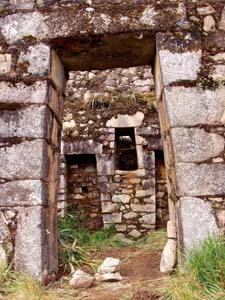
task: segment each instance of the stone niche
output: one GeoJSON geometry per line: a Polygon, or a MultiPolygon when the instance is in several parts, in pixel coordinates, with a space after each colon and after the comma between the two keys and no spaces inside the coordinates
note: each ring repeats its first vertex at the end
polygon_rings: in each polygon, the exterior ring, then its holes
{"type": "Polygon", "coordinates": [[[117,232],[134,237],[138,237],[157,227],[165,227],[168,219],[168,204],[165,171],[158,116],[155,101],[153,78],[150,66],[112,69],[101,71],[71,72],[67,86],[63,122],[63,139],[61,171],[61,180],[59,194],[59,203],[58,207],[62,214],[66,215],[66,210],[75,214],[82,224],[92,231],[114,223],[117,232]]]}

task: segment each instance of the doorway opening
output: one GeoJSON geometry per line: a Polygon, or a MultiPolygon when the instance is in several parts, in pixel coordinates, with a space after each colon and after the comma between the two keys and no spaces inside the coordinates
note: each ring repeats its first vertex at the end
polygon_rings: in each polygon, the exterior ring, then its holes
{"type": "Polygon", "coordinates": [[[95,155],[91,154],[82,154],[78,155],[66,155],[67,169],[67,180],[68,184],[67,193],[67,209],[68,213],[76,216],[77,222],[90,231],[101,229],[103,226],[102,216],[101,212],[100,193],[97,178],[96,159],[95,155]]]}

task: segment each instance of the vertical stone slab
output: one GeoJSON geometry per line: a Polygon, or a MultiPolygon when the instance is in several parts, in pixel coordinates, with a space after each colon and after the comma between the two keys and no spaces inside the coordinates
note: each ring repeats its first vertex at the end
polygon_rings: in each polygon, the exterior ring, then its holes
{"type": "Polygon", "coordinates": [[[19,215],[16,234],[15,241],[15,267],[19,270],[25,272],[29,272],[31,275],[40,280],[44,280],[44,278],[48,273],[48,261],[49,257],[48,246],[47,234],[45,221],[44,210],[41,206],[37,207],[33,207],[23,208],[19,211],[19,215]]]}
{"type": "Polygon", "coordinates": [[[204,202],[201,197],[206,196],[210,196],[214,197],[224,195],[224,178],[225,167],[224,163],[218,164],[213,164],[213,158],[217,156],[222,157],[224,150],[224,139],[221,134],[220,130],[218,135],[214,128],[221,125],[222,116],[224,112],[224,95],[222,87],[212,90],[207,89],[201,90],[196,84],[202,64],[201,59],[202,53],[197,39],[190,32],[191,38],[188,42],[183,42],[187,39],[188,33],[182,33],[183,37],[179,37],[172,34],[160,34],[157,35],[157,54],[155,68],[156,93],[162,132],[164,143],[164,150],[168,176],[170,184],[170,217],[177,225],[179,250],[182,251],[201,241],[209,234],[217,231],[217,227],[213,211],[209,202],[204,202]],[[202,130],[202,126],[207,129],[202,130]],[[195,195],[200,198],[194,198],[195,195]]]}

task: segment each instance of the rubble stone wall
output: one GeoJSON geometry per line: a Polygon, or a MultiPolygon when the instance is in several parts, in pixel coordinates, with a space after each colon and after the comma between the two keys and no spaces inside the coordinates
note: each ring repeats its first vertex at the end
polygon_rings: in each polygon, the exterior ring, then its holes
{"type": "MultiPolygon", "coordinates": [[[[101,204],[102,217],[104,226],[115,223],[116,231],[133,237],[138,237],[150,230],[155,229],[156,217],[155,186],[155,159],[154,150],[162,148],[158,116],[156,107],[152,73],[150,66],[144,66],[125,69],[119,68],[105,71],[71,72],[67,86],[63,122],[63,134],[62,139],[64,144],[63,151],[65,155],[95,153],[97,162],[97,179],[100,191],[99,200],[101,204]],[[135,145],[137,153],[137,170],[129,171],[119,169],[116,163],[117,152],[115,131],[119,128],[134,128],[135,140],[135,145]]],[[[63,202],[68,198],[69,180],[66,190],[64,184],[67,179],[66,172],[62,172],[66,175],[62,180],[59,197],[60,207],[64,206],[63,202]]]]}

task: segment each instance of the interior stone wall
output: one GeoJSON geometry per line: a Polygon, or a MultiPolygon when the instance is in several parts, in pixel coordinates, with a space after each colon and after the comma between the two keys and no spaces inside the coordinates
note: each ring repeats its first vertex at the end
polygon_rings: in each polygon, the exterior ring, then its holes
{"type": "MultiPolygon", "coordinates": [[[[155,229],[156,222],[155,177],[155,159],[154,150],[162,149],[160,130],[155,100],[153,78],[150,66],[142,66],[125,69],[119,68],[103,71],[71,72],[67,85],[63,121],[63,133],[62,138],[64,145],[62,152],[63,155],[95,154],[97,162],[97,170],[96,179],[100,190],[99,201],[101,205],[102,218],[104,226],[114,223],[116,231],[133,237],[138,237],[150,230],[155,229]],[[117,152],[115,131],[119,128],[133,128],[135,136],[135,145],[137,153],[137,169],[132,171],[120,170],[116,162],[117,152]]],[[[71,183],[63,169],[62,189],[67,181],[67,188],[63,193],[61,188],[59,199],[60,203],[59,207],[65,207],[64,201],[69,198],[68,191],[71,183]]],[[[81,185],[77,181],[77,186],[81,185]]]]}
{"type": "Polygon", "coordinates": [[[5,0],[0,3],[0,108],[1,112],[0,121],[0,156],[1,247],[8,251],[10,258],[14,257],[15,265],[21,270],[27,270],[36,277],[42,280],[57,269],[56,220],[56,186],[60,133],[62,93],[64,86],[63,64],[66,70],[90,70],[151,64],[155,61],[155,72],[154,77],[163,139],[169,189],[170,205],[170,218],[176,225],[180,250],[186,249],[205,238],[208,232],[217,232],[224,229],[224,218],[225,214],[224,199],[225,193],[224,136],[225,22],[225,2],[212,0],[204,1],[159,1],[145,0],[140,3],[136,1],[105,1],[100,0],[84,1],[63,1],[5,0]],[[62,62],[61,63],[51,48],[55,49],[62,62]],[[155,60],[155,40],[157,49],[155,60]]]}

